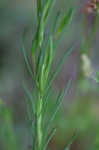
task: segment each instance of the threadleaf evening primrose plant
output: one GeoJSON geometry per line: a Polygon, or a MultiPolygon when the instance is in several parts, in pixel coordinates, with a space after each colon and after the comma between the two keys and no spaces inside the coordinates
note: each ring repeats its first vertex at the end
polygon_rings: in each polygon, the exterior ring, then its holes
{"type": "MultiPolygon", "coordinates": [[[[33,139],[32,150],[46,150],[49,142],[52,138],[56,130],[57,129],[51,129],[51,126],[57,112],[58,111],[61,104],[62,100],[66,94],[70,86],[70,80],[67,85],[65,89],[60,91],[57,97],[56,103],[52,112],[51,116],[46,125],[44,120],[46,105],[51,88],[52,84],[60,70],[62,65],[66,59],[68,55],[72,52],[73,48],[73,47],[66,51],[64,55],[61,59],[59,64],[57,65],[56,70],[56,71],[51,74],[50,75],[52,68],[52,61],[53,63],[56,48],[64,33],[64,32],[71,22],[72,20],[72,16],[74,11],[73,9],[69,9],[61,20],[59,26],[58,23],[60,13],[58,12],[54,19],[53,25],[51,26],[50,31],[50,32],[47,39],[46,40],[44,36],[45,34],[45,29],[52,12],[52,9],[55,3],[55,0],[47,0],[43,3],[42,0],[38,0],[36,1],[37,19],[37,26],[34,38],[33,38],[32,42],[31,59],[32,57],[33,67],[30,63],[25,50],[24,45],[25,34],[23,35],[22,46],[22,50],[27,68],[30,75],[33,81],[33,86],[36,85],[33,88],[33,92],[36,96],[36,101],[35,99],[35,95],[33,98],[33,94],[25,87],[24,88],[26,92],[25,99],[26,104],[27,108],[27,112],[28,120],[30,124],[31,134],[33,139]]],[[[65,150],[69,150],[70,145],[75,136],[75,134],[72,138],[71,142],[69,143],[65,149],[65,150]]]]}

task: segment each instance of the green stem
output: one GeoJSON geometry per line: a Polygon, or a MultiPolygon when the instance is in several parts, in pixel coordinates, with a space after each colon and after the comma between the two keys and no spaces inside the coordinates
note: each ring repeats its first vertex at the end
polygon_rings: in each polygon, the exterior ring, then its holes
{"type": "Polygon", "coordinates": [[[37,107],[37,150],[40,150],[41,149],[42,139],[42,97],[40,93],[39,94],[39,95],[37,107]]]}

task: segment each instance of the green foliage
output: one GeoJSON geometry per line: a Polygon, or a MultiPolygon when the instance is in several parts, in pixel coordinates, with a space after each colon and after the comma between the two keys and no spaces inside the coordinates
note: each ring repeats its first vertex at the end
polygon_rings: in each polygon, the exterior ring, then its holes
{"type": "Polygon", "coordinates": [[[8,108],[5,107],[2,100],[0,98],[0,143],[1,141],[0,145],[0,149],[3,147],[4,150],[15,150],[19,149],[19,145],[17,145],[18,143],[17,144],[17,139],[14,133],[14,130],[12,124],[13,126],[11,113],[8,108]]]}
{"type": "Polygon", "coordinates": [[[54,109],[50,118],[45,127],[43,116],[43,115],[47,115],[44,113],[47,111],[45,106],[47,105],[48,97],[49,94],[51,89],[52,84],[55,79],[57,75],[61,70],[61,68],[63,64],[66,59],[71,53],[74,47],[74,46],[66,51],[64,55],[61,59],[56,68],[56,70],[52,75],[50,74],[52,70],[52,63],[54,60],[55,51],[58,44],[60,38],[63,34],[67,27],[71,23],[73,14],[73,9],[69,9],[65,16],[64,17],[61,21],[58,28],[56,28],[59,19],[60,13],[58,12],[54,19],[54,21],[52,27],[51,27],[47,42],[45,42],[44,35],[46,26],[51,15],[53,6],[54,6],[55,2],[55,0],[51,1],[52,0],[46,0],[43,4],[41,0],[37,0],[37,29],[34,37],[32,41],[32,49],[31,56],[33,63],[33,67],[31,66],[25,51],[24,46],[25,32],[23,35],[22,46],[22,50],[25,62],[29,73],[32,79],[35,84],[35,87],[37,95],[37,99],[35,102],[35,99],[28,89],[25,86],[24,88],[26,92],[25,100],[27,108],[27,116],[30,126],[31,131],[33,138],[33,150],[46,150],[49,142],[52,138],[55,133],[56,129],[53,129],[50,131],[53,122],[55,118],[56,114],[60,107],[65,95],[66,95],[68,90],[70,86],[71,81],[68,82],[65,89],[60,91],[55,104],[54,109]]]}

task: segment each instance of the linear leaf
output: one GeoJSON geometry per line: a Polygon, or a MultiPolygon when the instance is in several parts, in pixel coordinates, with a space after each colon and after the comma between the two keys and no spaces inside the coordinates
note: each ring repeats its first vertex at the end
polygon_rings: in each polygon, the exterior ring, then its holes
{"type": "Polygon", "coordinates": [[[62,101],[64,98],[64,97],[67,93],[69,88],[70,88],[71,80],[69,81],[68,82],[64,91],[64,93],[62,90],[60,91],[58,96],[57,99],[54,110],[52,113],[51,118],[49,120],[45,129],[45,132],[43,140],[45,141],[47,137],[48,133],[49,130],[55,118],[56,114],[58,111],[61,105],[62,101]]]}
{"type": "Polygon", "coordinates": [[[34,65],[36,62],[36,53],[38,46],[38,44],[37,37],[38,39],[37,35],[37,33],[32,41],[32,54],[34,65]]]}
{"type": "Polygon", "coordinates": [[[73,9],[70,20],[67,25],[66,25],[61,33],[57,36],[55,34],[54,41],[55,39],[54,45],[55,50],[56,49],[58,45],[63,38],[65,33],[66,33],[67,27],[69,27],[70,23],[71,24],[74,13],[75,9],[73,7],[73,9]],[[57,45],[57,43],[58,43],[58,44],[57,45]]]}
{"type": "Polygon", "coordinates": [[[67,14],[66,12],[66,14],[62,20],[59,26],[59,27],[56,32],[55,37],[55,41],[57,39],[64,30],[65,28],[66,30],[67,25],[69,25],[71,23],[74,10],[73,8],[70,8],[68,12],[67,14]]]}
{"type": "Polygon", "coordinates": [[[34,101],[33,96],[29,90],[28,90],[24,84],[23,83],[23,87],[26,93],[29,98],[28,102],[30,100],[32,108],[33,113],[35,116],[36,110],[34,101]]]}
{"type": "Polygon", "coordinates": [[[44,148],[41,150],[46,150],[47,147],[49,143],[53,137],[56,131],[56,129],[53,129],[50,134],[45,144],[44,143],[44,148]]]}
{"type": "Polygon", "coordinates": [[[51,29],[51,34],[55,32],[58,21],[60,16],[60,12],[57,12],[56,16],[55,16],[53,25],[51,29]]]}
{"type": "Polygon", "coordinates": [[[53,42],[53,38],[51,34],[50,36],[49,39],[50,37],[49,46],[47,50],[46,49],[45,61],[44,59],[44,64],[46,64],[45,73],[47,80],[50,72],[51,66],[53,60],[54,52],[53,42]]]}
{"type": "Polygon", "coordinates": [[[54,4],[55,0],[51,1],[52,0],[47,0],[45,6],[44,4],[44,9],[43,7],[42,12],[38,26],[38,32],[37,37],[38,35],[37,39],[38,37],[38,41],[37,41],[39,46],[40,48],[44,39],[44,36],[45,28],[48,18],[50,15],[50,9],[51,11],[53,7],[52,7],[54,4]]]}
{"type": "Polygon", "coordinates": [[[49,98],[50,94],[51,96],[51,92],[50,90],[46,97],[43,98],[43,102],[42,111],[43,121],[41,122],[45,122],[46,116],[47,107],[49,98]]]}
{"type": "Polygon", "coordinates": [[[49,82],[47,87],[46,88],[46,92],[44,93],[47,93],[53,82],[58,74],[61,70],[62,66],[64,63],[66,59],[71,53],[73,50],[75,46],[73,46],[67,50],[64,55],[60,60],[60,61],[56,67],[56,71],[53,73],[51,78],[49,82]]]}
{"type": "Polygon", "coordinates": [[[31,121],[31,120],[32,116],[31,118],[30,106],[28,100],[26,96],[24,96],[24,98],[26,106],[27,116],[29,121],[31,121]]]}
{"type": "Polygon", "coordinates": [[[26,33],[24,31],[22,38],[22,49],[21,49],[24,57],[25,63],[29,73],[33,80],[34,80],[34,77],[31,65],[30,64],[25,50],[24,43],[26,33]]]}
{"type": "Polygon", "coordinates": [[[67,145],[64,150],[70,150],[70,147],[73,142],[75,139],[77,135],[75,132],[71,139],[69,143],[67,145]]]}
{"type": "Polygon", "coordinates": [[[26,109],[28,120],[30,128],[30,133],[32,137],[33,143],[34,145],[35,139],[35,129],[34,122],[33,122],[31,113],[30,109],[30,105],[29,105],[27,97],[25,95],[24,100],[25,98],[26,109]]]}
{"type": "Polygon", "coordinates": [[[44,13],[44,22],[47,22],[49,17],[51,14],[53,7],[55,4],[56,0],[50,1],[52,0],[47,0],[45,6],[44,11],[43,15],[44,13]]]}
{"type": "Polygon", "coordinates": [[[48,49],[49,48],[50,38],[54,33],[59,19],[60,13],[61,12],[58,12],[55,17],[54,20],[54,22],[51,28],[49,36],[47,43],[47,45],[46,49],[48,49]]]}

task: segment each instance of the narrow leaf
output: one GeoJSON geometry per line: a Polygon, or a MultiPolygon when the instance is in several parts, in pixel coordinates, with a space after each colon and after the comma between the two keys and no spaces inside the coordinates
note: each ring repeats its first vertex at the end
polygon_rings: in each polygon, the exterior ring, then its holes
{"type": "Polygon", "coordinates": [[[56,130],[57,129],[53,129],[50,134],[45,144],[44,143],[44,148],[41,150],[46,150],[49,143],[55,134],[56,130]]]}
{"type": "Polygon", "coordinates": [[[75,139],[77,135],[75,132],[71,139],[69,143],[67,145],[64,150],[70,150],[70,147],[73,142],[75,139]]]}
{"type": "Polygon", "coordinates": [[[51,117],[48,122],[46,127],[45,130],[44,139],[43,137],[44,141],[45,141],[47,137],[48,133],[49,130],[55,118],[56,114],[58,111],[61,105],[62,101],[64,98],[64,96],[67,94],[69,87],[70,89],[71,79],[67,84],[65,89],[64,92],[62,90],[60,91],[58,96],[57,99],[55,107],[53,112],[52,113],[51,117]]]}
{"type": "Polygon", "coordinates": [[[48,74],[49,75],[52,62],[54,54],[53,40],[53,38],[51,34],[50,36],[50,40],[48,49],[46,50],[45,61],[44,59],[44,64],[46,64],[45,72],[46,78],[48,78],[48,74]]]}
{"type": "Polygon", "coordinates": [[[46,115],[47,107],[50,94],[51,96],[51,92],[50,90],[46,97],[43,98],[43,102],[42,111],[43,121],[41,121],[45,123],[46,115]]]}
{"type": "Polygon", "coordinates": [[[51,29],[51,34],[55,32],[58,21],[60,16],[60,12],[57,12],[56,16],[55,16],[53,25],[51,29]]]}
{"type": "MultiPolygon", "coordinates": [[[[33,96],[29,90],[27,89],[25,85],[23,85],[23,87],[29,99],[28,101],[30,100],[32,108],[33,113],[35,116],[36,110],[34,101],[33,96]]],[[[30,102],[28,102],[28,103],[29,103],[30,102]]]]}
{"type": "Polygon", "coordinates": [[[30,107],[27,97],[25,95],[24,100],[25,98],[26,109],[28,121],[30,128],[30,133],[32,137],[33,143],[34,145],[35,139],[35,128],[34,123],[32,119],[31,110],[30,112],[30,107]]]}
{"type": "Polygon", "coordinates": [[[44,4],[44,9],[43,7],[42,12],[38,26],[38,43],[40,47],[41,47],[44,37],[45,28],[48,18],[50,15],[50,11],[51,11],[53,7],[52,7],[54,4],[55,0],[51,1],[52,0],[47,0],[45,6],[44,4]]]}
{"type": "Polygon", "coordinates": [[[74,10],[73,12],[74,9],[70,8],[72,9],[69,9],[68,13],[66,13],[66,14],[62,20],[59,27],[56,32],[55,36],[55,40],[56,40],[67,26],[68,25],[71,23],[73,14],[74,10]]]}
{"type": "Polygon", "coordinates": [[[47,45],[46,49],[48,49],[49,48],[50,38],[54,33],[59,19],[60,13],[61,12],[58,12],[55,17],[54,20],[54,22],[51,28],[51,29],[47,43],[47,45]]]}
{"type": "Polygon", "coordinates": [[[60,60],[60,61],[56,67],[56,71],[53,73],[51,78],[46,89],[46,92],[44,93],[47,93],[53,82],[58,74],[61,70],[62,66],[66,60],[69,55],[70,55],[73,50],[75,46],[73,46],[67,50],[64,55],[60,60]]]}
{"type": "Polygon", "coordinates": [[[55,4],[56,0],[50,1],[52,0],[47,0],[45,6],[44,11],[43,15],[44,13],[44,22],[47,22],[49,17],[51,14],[53,7],[55,4]]]}
{"type": "Polygon", "coordinates": [[[28,100],[26,96],[24,96],[26,106],[27,116],[29,121],[31,121],[31,120],[32,116],[31,118],[30,106],[28,102],[28,100]]]}
{"type": "Polygon", "coordinates": [[[27,57],[27,55],[25,51],[24,45],[25,35],[26,33],[24,31],[22,38],[22,49],[21,49],[24,57],[25,63],[29,73],[33,80],[34,82],[34,77],[33,73],[32,68],[27,57]]]}

